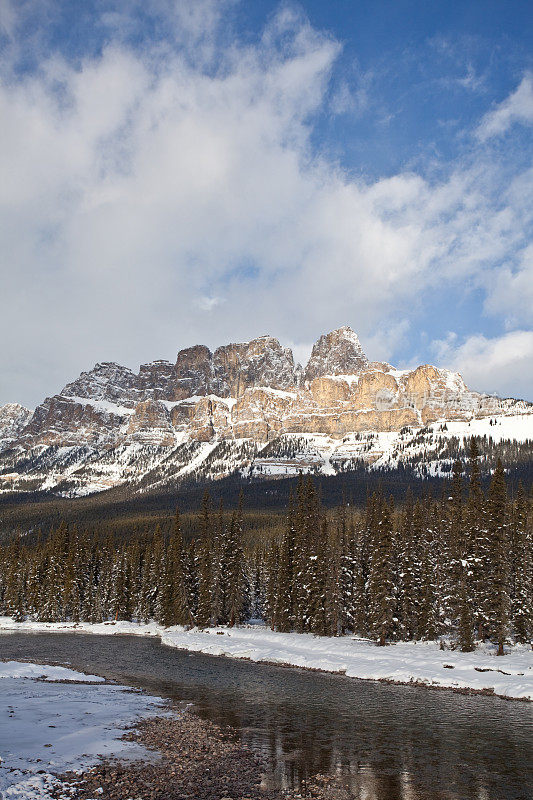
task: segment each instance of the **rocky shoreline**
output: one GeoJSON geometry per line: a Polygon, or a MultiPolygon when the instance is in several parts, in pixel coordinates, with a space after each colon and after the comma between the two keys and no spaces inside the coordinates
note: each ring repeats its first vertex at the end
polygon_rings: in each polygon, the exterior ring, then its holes
{"type": "Polygon", "coordinates": [[[259,757],[239,741],[236,732],[200,718],[189,708],[173,716],[155,717],[140,721],[122,738],[141,744],[155,756],[151,759],[130,761],[115,759],[104,759],[95,766],[83,772],[68,772],[57,777],[60,783],[53,791],[52,797],[61,800],[66,796],[82,800],[183,800],[298,800],[303,796],[320,800],[347,800],[349,794],[332,779],[325,776],[317,776],[312,784],[306,785],[304,795],[297,790],[282,790],[269,787],[264,764],[259,757]]]}
{"type": "Polygon", "coordinates": [[[235,735],[211,722],[202,719],[188,709],[172,717],[155,717],[141,721],[123,738],[141,744],[155,754],[153,759],[130,762],[107,758],[81,774],[71,772],[57,777],[64,784],[55,796],[61,798],[67,786],[72,796],[84,800],[100,797],[110,800],[126,800],[131,797],[146,800],[219,800],[225,798],[255,800],[276,800],[282,795],[262,788],[262,764],[256,755],[239,743],[235,735]]]}

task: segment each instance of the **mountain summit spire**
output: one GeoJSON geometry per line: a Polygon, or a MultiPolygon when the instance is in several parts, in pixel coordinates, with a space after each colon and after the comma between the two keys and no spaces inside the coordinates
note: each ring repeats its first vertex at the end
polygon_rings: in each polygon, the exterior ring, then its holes
{"type": "Polygon", "coordinates": [[[363,350],[358,337],[351,327],[343,326],[320,337],[313,347],[310,359],[305,370],[305,380],[310,381],[317,377],[326,375],[357,374],[367,367],[369,362],[363,350]]]}
{"type": "MultiPolygon", "coordinates": [[[[202,477],[212,479],[240,471],[243,476],[294,474],[302,469],[346,470],[363,461],[373,468],[385,467],[404,458],[410,461],[420,450],[419,429],[434,426],[423,446],[430,454],[453,422],[449,436],[473,435],[471,421],[476,420],[476,430],[488,436],[496,423],[500,437],[508,423],[511,437],[521,441],[533,438],[533,404],[483,395],[470,391],[459,374],[425,364],[413,370],[399,370],[384,362],[369,362],[354,331],[346,325],[321,336],[314,346],[303,377],[300,366],[295,366],[292,352],[273,337],[264,336],[245,342],[222,345],[213,352],[201,344],[180,351],[175,363],[161,360],[142,365],[138,372],[105,361],[66,386],[59,394],[46,398],[33,413],[16,405],[0,407],[0,490],[23,492],[46,490],[67,495],[83,495],[128,483],[131,491],[143,492],[152,485],[159,490],[202,477]],[[381,431],[397,435],[398,451],[384,453],[381,431]],[[312,454],[321,448],[328,458],[312,454]],[[521,415],[520,422],[508,418],[521,415]]],[[[430,469],[439,470],[438,459],[430,469]]]]}

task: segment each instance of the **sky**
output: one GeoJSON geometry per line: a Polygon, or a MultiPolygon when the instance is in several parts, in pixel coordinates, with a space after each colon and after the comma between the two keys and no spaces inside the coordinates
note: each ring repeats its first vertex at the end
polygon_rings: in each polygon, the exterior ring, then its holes
{"type": "Polygon", "coordinates": [[[304,362],[319,335],[346,324],[356,331],[368,356],[404,368],[427,362],[459,370],[472,389],[533,400],[533,59],[531,11],[529,0],[406,0],[273,2],[257,0],[0,0],[0,403],[19,402],[31,408],[99,361],[114,361],[133,368],[159,358],[175,361],[177,350],[199,343],[212,347],[270,333],[304,362]]]}

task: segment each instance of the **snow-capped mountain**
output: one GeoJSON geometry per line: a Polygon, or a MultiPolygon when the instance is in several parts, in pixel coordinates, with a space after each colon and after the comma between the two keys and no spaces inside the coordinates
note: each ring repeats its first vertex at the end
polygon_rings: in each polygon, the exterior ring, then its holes
{"type": "Polygon", "coordinates": [[[369,362],[353,329],[344,326],[318,339],[305,370],[294,362],[292,351],[270,336],[217,348],[213,353],[202,344],[180,351],[175,362],[157,361],[141,366],[138,374],[115,363],[100,363],[39,405],[33,413],[14,403],[0,408],[0,491],[31,491],[47,489],[63,494],[86,494],[128,482],[138,491],[174,484],[187,477],[219,477],[238,469],[253,476],[293,474],[304,469],[334,474],[362,461],[372,467],[398,464],[425,449],[430,471],[446,460],[446,439],[477,434],[521,441],[533,438],[533,405],[524,401],[498,398],[470,391],[459,374],[425,364],[413,370],[398,370],[384,362],[369,362]]]}

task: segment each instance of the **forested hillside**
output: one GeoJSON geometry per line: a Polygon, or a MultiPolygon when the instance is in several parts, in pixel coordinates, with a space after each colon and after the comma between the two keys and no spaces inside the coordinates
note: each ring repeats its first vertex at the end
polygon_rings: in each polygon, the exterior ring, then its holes
{"type": "Polygon", "coordinates": [[[533,586],[531,501],[521,483],[512,499],[508,497],[504,467],[498,462],[487,491],[482,488],[476,439],[471,440],[467,471],[459,460],[439,496],[414,497],[409,488],[399,505],[383,488],[369,495],[364,510],[345,504],[324,511],[313,478],[301,478],[283,516],[262,536],[246,527],[243,496],[232,513],[214,505],[206,490],[193,525],[193,535],[184,535],[177,511],[171,530],[131,531],[127,539],[101,530],[91,534],[61,520],[47,535],[16,536],[0,550],[0,611],[21,620],[30,617],[45,621],[156,620],[164,625],[233,625],[251,620],[263,620],[274,629],[336,636],[348,633],[371,637],[377,641],[451,638],[462,650],[472,649],[476,640],[492,639],[502,652],[506,640],[527,641],[533,632],[533,586]]]}

